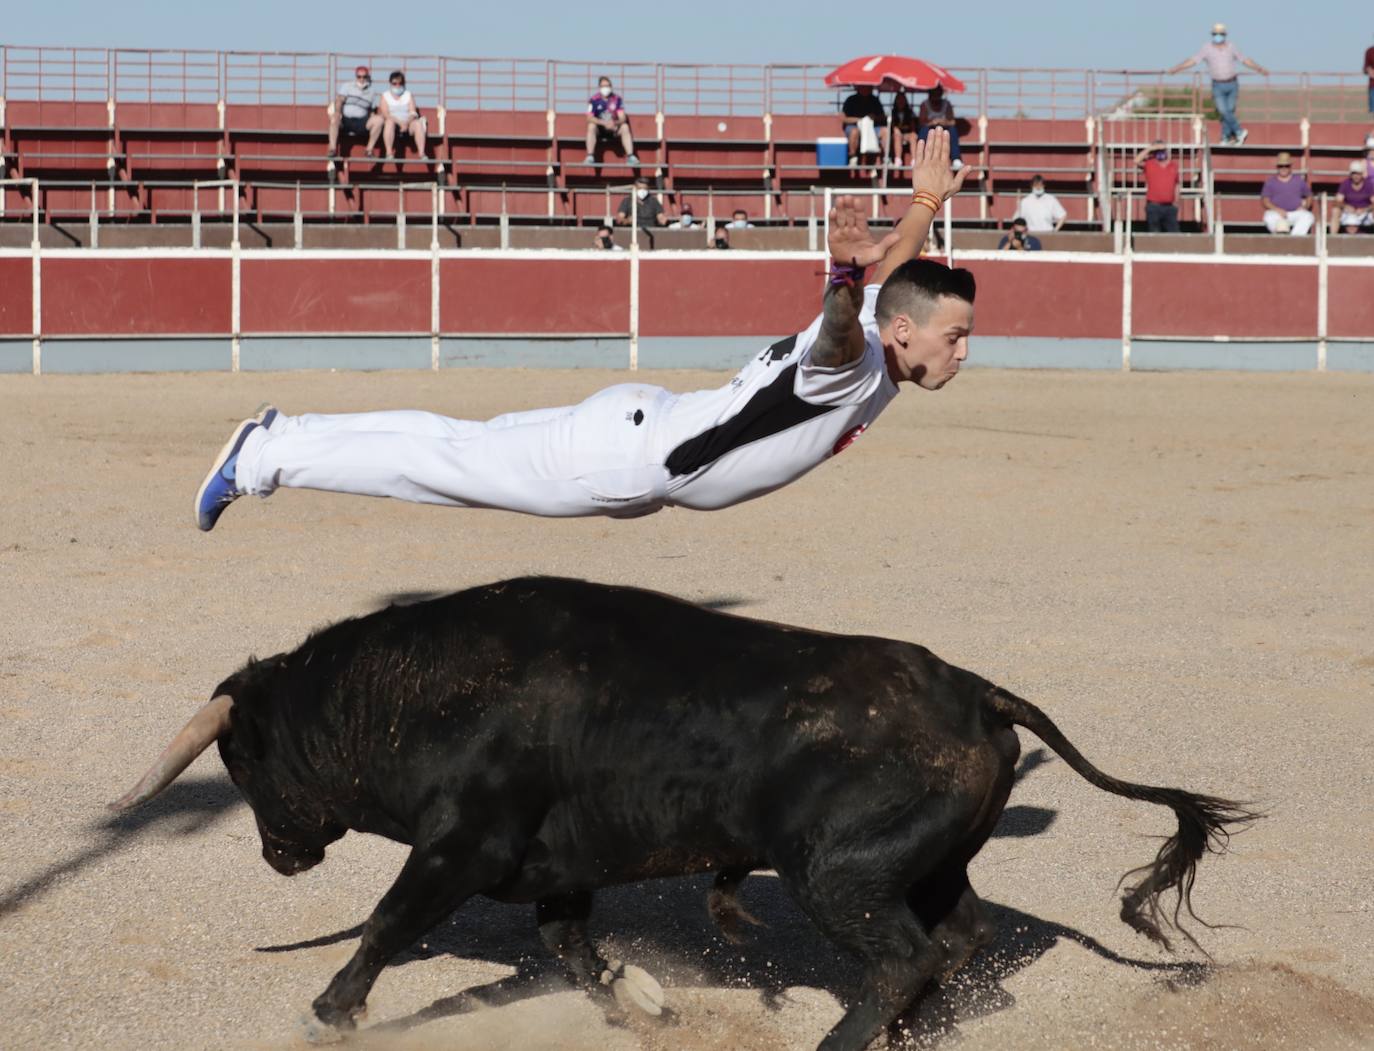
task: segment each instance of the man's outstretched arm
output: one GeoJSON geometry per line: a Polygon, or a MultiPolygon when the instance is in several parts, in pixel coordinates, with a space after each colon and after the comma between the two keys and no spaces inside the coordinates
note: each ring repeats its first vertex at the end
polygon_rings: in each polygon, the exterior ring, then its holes
{"type": "MultiPolygon", "coordinates": [[[[946,201],[961,189],[972,168],[965,166],[955,173],[950,170],[949,134],[943,127],[933,127],[925,140],[916,142],[913,155],[912,194],[929,193],[942,202],[946,201]]],[[[936,214],[932,207],[914,200],[897,226],[895,242],[887,250],[870,282],[881,284],[903,263],[919,256],[936,214]]]]}

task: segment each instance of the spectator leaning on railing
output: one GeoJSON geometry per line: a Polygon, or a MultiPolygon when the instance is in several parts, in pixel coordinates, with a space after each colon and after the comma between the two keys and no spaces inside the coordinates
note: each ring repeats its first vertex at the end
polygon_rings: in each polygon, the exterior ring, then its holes
{"type": "Polygon", "coordinates": [[[743,209],[735,209],[732,214],[732,218],[728,226],[732,229],[748,229],[753,228],[754,224],[749,221],[747,211],[743,209]]]}
{"type": "Polygon", "coordinates": [[[1149,232],[1179,233],[1178,210],[1176,202],[1180,175],[1177,163],[1170,156],[1168,148],[1162,139],[1157,139],[1149,146],[1139,151],[1136,156],[1136,163],[1142,170],[1146,188],[1146,212],[1147,228],[1149,232]]]}
{"type": "Polygon", "coordinates": [[[1038,174],[1032,178],[1030,194],[1019,202],[1015,216],[1025,220],[1028,230],[1036,233],[1059,231],[1068,217],[1066,210],[1054,195],[1047,192],[1043,176],[1038,174]]]}
{"type": "Polygon", "coordinates": [[[1269,176],[1260,192],[1264,211],[1264,221],[1270,233],[1287,233],[1293,236],[1305,236],[1310,232],[1314,222],[1314,216],[1311,210],[1312,193],[1305,179],[1293,173],[1291,154],[1284,150],[1276,156],[1276,174],[1269,176]]]}
{"type": "Polygon", "coordinates": [[[625,196],[620,203],[616,215],[616,222],[622,225],[628,225],[631,221],[632,211],[637,210],[638,225],[641,229],[666,226],[666,218],[662,203],[656,195],[650,193],[647,179],[643,177],[635,178],[633,193],[638,205],[633,205],[629,195],[625,196]]]}
{"type": "Polygon", "coordinates": [[[377,94],[372,85],[368,66],[359,65],[355,70],[355,80],[344,84],[339,87],[330,121],[328,155],[332,158],[337,156],[339,135],[343,134],[367,139],[366,156],[372,157],[384,123],[383,117],[376,112],[377,94]]]}
{"type": "Polygon", "coordinates": [[[593,247],[600,250],[619,251],[623,250],[622,246],[616,243],[613,238],[612,227],[603,224],[597,230],[593,243],[593,247]]]}
{"type": "Polygon", "coordinates": [[[1374,212],[1371,207],[1374,200],[1374,183],[1366,174],[1366,165],[1364,161],[1356,160],[1351,162],[1347,178],[1341,182],[1337,192],[1337,208],[1332,217],[1331,233],[1342,231],[1352,234],[1367,230],[1374,229],[1374,212]]]}
{"type": "Polygon", "coordinates": [[[1243,145],[1249,133],[1239,124],[1236,115],[1238,99],[1238,64],[1243,64],[1262,75],[1269,75],[1266,70],[1241,53],[1227,38],[1227,27],[1220,22],[1212,26],[1211,40],[1193,56],[1168,71],[1171,75],[1205,61],[1212,83],[1213,98],[1222,123],[1222,145],[1243,145]]]}
{"type": "Polygon", "coordinates": [[[601,76],[598,82],[598,92],[589,99],[585,163],[589,165],[597,163],[596,152],[598,143],[613,144],[618,140],[625,152],[627,165],[636,166],[640,163],[635,152],[634,140],[621,97],[613,91],[613,86],[609,77],[601,76]]]}

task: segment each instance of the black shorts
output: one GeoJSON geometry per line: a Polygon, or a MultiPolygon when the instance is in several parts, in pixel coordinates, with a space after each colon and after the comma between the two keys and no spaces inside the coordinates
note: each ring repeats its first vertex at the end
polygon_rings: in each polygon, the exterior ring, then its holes
{"type": "Polygon", "coordinates": [[[368,118],[362,117],[342,116],[340,127],[342,134],[362,137],[368,135],[367,122],[368,118]]]}

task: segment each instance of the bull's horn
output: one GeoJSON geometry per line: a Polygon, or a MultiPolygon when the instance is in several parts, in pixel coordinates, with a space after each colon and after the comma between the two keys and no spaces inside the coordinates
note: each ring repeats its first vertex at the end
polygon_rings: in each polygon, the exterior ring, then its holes
{"type": "Polygon", "coordinates": [[[140,781],[126,795],[107,805],[110,810],[125,810],[141,804],[161,792],[213,742],[228,728],[233,698],[227,695],[218,695],[194,715],[166,748],[140,781]]]}

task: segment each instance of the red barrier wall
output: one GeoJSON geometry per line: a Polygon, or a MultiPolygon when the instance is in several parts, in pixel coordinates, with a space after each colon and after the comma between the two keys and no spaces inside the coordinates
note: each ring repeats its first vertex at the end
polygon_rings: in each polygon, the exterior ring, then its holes
{"type": "Polygon", "coordinates": [[[32,335],[32,265],[30,259],[22,258],[0,259],[0,335],[32,335]]]}
{"type": "Polygon", "coordinates": [[[642,336],[773,336],[805,328],[819,311],[824,265],[820,260],[782,260],[760,266],[754,260],[669,260],[640,265],[640,314],[642,336]]]}
{"type": "Polygon", "coordinates": [[[1317,329],[1318,274],[1315,266],[1250,265],[1164,262],[1136,263],[1133,269],[1132,331],[1142,334],[1176,336],[1224,334],[1234,337],[1290,337],[1314,339],[1317,329]]]}
{"type": "Polygon", "coordinates": [[[626,259],[593,260],[587,259],[462,259],[440,260],[440,332],[466,334],[509,334],[626,333],[629,329],[629,265],[626,259]]]}
{"type": "Polygon", "coordinates": [[[956,257],[956,265],[972,270],[978,283],[975,304],[975,334],[991,336],[1031,336],[1065,338],[1120,338],[1122,314],[1122,274],[1120,265],[1087,263],[1044,263],[1028,260],[962,262],[956,257]]]}
{"type": "Polygon", "coordinates": [[[1328,336],[1347,338],[1374,338],[1374,267],[1330,267],[1328,271],[1328,336]]]}
{"type": "Polygon", "coordinates": [[[202,334],[228,334],[231,330],[231,265],[228,259],[97,257],[47,255],[41,261],[41,323],[44,336],[92,336],[202,334]]]}
{"type": "Polygon", "coordinates": [[[430,333],[430,265],[427,260],[381,259],[245,259],[242,263],[241,329],[246,333],[430,333]]]}

